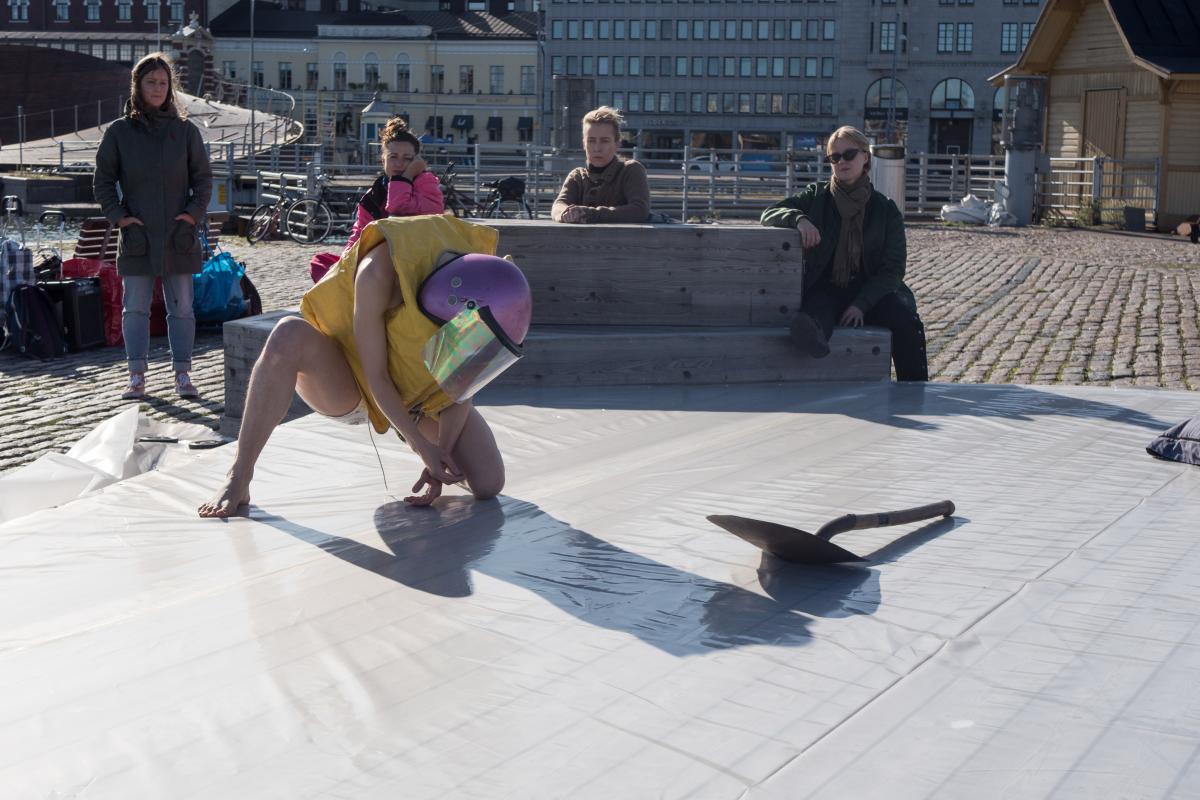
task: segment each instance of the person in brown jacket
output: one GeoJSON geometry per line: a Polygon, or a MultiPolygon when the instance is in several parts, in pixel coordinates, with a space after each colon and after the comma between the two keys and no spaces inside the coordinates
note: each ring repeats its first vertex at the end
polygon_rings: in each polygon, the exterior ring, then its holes
{"type": "Polygon", "coordinates": [[[583,117],[583,143],[588,165],[573,170],[566,178],[552,207],[552,217],[556,222],[577,223],[631,223],[646,222],[650,214],[649,187],[645,167],[633,159],[624,160],[617,155],[622,118],[618,110],[603,105],[583,117]]]}

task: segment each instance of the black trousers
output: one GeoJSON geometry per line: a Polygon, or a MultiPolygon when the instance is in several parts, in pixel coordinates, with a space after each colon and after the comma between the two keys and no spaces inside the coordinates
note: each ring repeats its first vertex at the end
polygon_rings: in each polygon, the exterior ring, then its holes
{"type": "MultiPolygon", "coordinates": [[[[907,307],[897,294],[889,293],[864,314],[864,324],[888,328],[892,334],[892,356],[897,378],[901,381],[928,381],[928,372],[924,326],[918,314],[907,307]]],[[[835,325],[857,294],[858,288],[853,286],[841,288],[825,284],[809,290],[802,303],[801,311],[809,314],[818,322],[827,339],[832,335],[835,325]]]]}

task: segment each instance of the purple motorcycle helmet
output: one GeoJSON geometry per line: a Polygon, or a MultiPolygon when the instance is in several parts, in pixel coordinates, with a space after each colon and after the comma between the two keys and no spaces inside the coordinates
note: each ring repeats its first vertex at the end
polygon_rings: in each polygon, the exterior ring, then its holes
{"type": "Polygon", "coordinates": [[[464,310],[487,307],[506,335],[518,345],[524,341],[530,326],[532,310],[531,290],[522,272],[513,262],[494,256],[469,252],[452,260],[439,267],[425,279],[418,292],[418,304],[427,317],[443,326],[464,310]]]}

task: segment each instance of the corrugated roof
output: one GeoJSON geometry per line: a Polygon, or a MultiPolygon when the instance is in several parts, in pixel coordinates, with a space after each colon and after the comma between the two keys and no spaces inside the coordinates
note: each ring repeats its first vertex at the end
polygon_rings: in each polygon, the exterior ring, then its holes
{"type": "MultiPolygon", "coordinates": [[[[289,10],[260,2],[256,4],[254,32],[256,38],[316,38],[318,26],[325,25],[354,26],[391,26],[424,25],[437,32],[439,40],[496,39],[536,39],[537,19],[535,13],[514,13],[501,16],[476,12],[455,13],[447,12],[405,12],[393,10],[348,12],[335,12],[289,10]]],[[[250,0],[240,1],[212,20],[209,29],[215,37],[242,37],[250,35],[250,0]]]]}

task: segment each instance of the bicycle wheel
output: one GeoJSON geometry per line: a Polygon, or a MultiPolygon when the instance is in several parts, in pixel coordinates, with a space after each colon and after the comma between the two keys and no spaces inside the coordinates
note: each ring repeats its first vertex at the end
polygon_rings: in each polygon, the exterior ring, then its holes
{"type": "Polygon", "coordinates": [[[274,206],[265,204],[257,207],[251,215],[247,228],[245,237],[249,244],[253,245],[257,242],[267,238],[273,224],[274,206]]]}
{"type": "Polygon", "coordinates": [[[322,201],[311,199],[302,199],[291,205],[286,212],[284,218],[284,229],[288,236],[299,244],[316,244],[324,240],[332,230],[333,220],[332,210],[322,201]]]}

